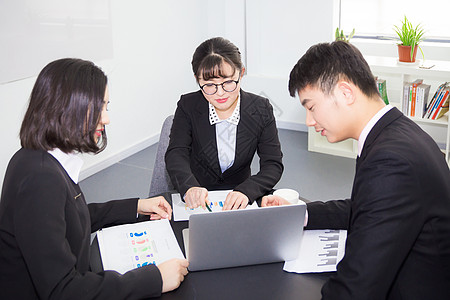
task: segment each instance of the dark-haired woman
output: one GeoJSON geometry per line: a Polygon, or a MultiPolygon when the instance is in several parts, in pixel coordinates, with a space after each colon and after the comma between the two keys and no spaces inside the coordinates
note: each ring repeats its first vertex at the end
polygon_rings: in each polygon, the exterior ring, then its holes
{"type": "Polygon", "coordinates": [[[226,39],[218,37],[207,40],[198,46],[193,56],[192,63],[193,71],[200,90],[182,96],[178,103],[171,130],[170,140],[165,159],[168,172],[174,186],[183,196],[186,203],[190,208],[204,207],[208,197],[208,190],[232,190],[225,199],[224,210],[245,208],[249,204],[271,191],[283,173],[282,154],[272,107],[267,99],[244,91],[239,87],[245,71],[238,48],[226,39]],[[251,176],[251,162],[256,152],[260,159],[260,172],[251,176]]]}
{"type": "Polygon", "coordinates": [[[105,125],[109,124],[109,118],[106,110],[108,99],[107,78],[101,70],[90,62],[77,59],[62,59],[50,63],[39,74],[31,94],[28,108],[21,127],[20,136],[22,148],[11,159],[4,179],[0,205],[0,299],[138,299],[158,296],[163,292],[177,288],[187,272],[187,261],[175,259],[156,266],[152,265],[133,270],[121,275],[113,271],[94,273],[89,270],[90,233],[103,227],[137,221],[137,214],[152,215],[152,219],[170,218],[171,208],[164,198],[134,199],[118,200],[100,204],[87,204],[78,184],[78,177],[82,162],[76,153],[99,153],[106,145],[105,125]]]}

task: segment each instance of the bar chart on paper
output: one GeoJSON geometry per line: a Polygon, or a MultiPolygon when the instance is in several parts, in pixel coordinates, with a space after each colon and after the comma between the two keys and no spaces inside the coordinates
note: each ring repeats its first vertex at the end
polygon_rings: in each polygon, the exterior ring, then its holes
{"type": "MultiPolygon", "coordinates": [[[[177,194],[172,194],[172,203],[173,209],[174,221],[185,221],[189,220],[189,216],[193,214],[204,213],[209,213],[209,210],[199,207],[192,209],[187,206],[186,203],[182,201],[179,193],[175,193],[177,194]]],[[[207,204],[211,209],[212,212],[218,212],[222,211],[223,206],[225,202],[226,197],[231,190],[219,190],[215,191],[208,191],[208,200],[207,204]]],[[[248,205],[247,208],[258,208],[256,201],[252,205],[248,205]]]]}
{"type": "Polygon", "coordinates": [[[289,272],[304,273],[327,272],[336,271],[336,266],[343,257],[345,252],[345,245],[347,234],[347,230],[303,230],[303,236],[300,248],[299,254],[296,260],[285,262],[284,270],[289,272]]]}
{"type": "Polygon", "coordinates": [[[121,225],[103,229],[97,233],[100,251],[104,270],[115,270],[122,274],[132,269],[143,267],[152,264],[157,265],[171,258],[184,258],[168,220],[150,221],[132,224],[121,225]]]}
{"type": "Polygon", "coordinates": [[[158,254],[158,248],[155,241],[151,235],[146,231],[148,230],[144,230],[140,232],[130,232],[125,235],[128,237],[128,245],[132,252],[133,260],[132,258],[134,268],[138,268],[150,264],[156,264],[156,261],[159,259],[158,254]]]}

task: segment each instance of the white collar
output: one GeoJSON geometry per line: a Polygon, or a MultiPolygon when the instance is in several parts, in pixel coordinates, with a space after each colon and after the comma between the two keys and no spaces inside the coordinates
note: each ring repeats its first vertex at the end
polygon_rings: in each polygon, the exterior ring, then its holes
{"type": "Polygon", "coordinates": [[[237,101],[238,101],[236,106],[231,116],[225,120],[221,120],[218,116],[214,106],[210,103],[209,104],[209,115],[210,125],[213,125],[220,122],[225,121],[229,123],[234,125],[238,125],[240,118],[240,96],[237,101]]]}
{"type": "Polygon", "coordinates": [[[394,107],[391,105],[386,105],[386,106],[379,110],[371,119],[366,125],[362,131],[358,139],[358,157],[360,156],[366,139],[368,135],[377,122],[390,110],[394,107]]]}
{"type": "Polygon", "coordinates": [[[58,148],[54,148],[56,149],[50,150],[47,152],[52,155],[60,163],[74,183],[78,185],[79,175],[83,164],[83,160],[75,153],[74,152],[70,153],[65,153],[58,148]]]}

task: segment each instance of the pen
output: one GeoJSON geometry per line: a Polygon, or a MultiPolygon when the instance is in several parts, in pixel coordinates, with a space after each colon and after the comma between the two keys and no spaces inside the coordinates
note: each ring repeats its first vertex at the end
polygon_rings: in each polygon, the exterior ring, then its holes
{"type": "Polygon", "coordinates": [[[209,207],[208,202],[206,202],[206,206],[210,213],[211,212],[212,212],[211,208],[209,207]]]}

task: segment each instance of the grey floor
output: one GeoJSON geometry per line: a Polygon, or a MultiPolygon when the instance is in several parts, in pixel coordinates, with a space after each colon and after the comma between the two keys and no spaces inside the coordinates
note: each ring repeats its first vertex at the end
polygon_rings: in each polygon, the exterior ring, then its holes
{"type": "MultiPolygon", "coordinates": [[[[312,201],[319,200],[344,199],[350,196],[352,183],[355,170],[355,163],[354,159],[345,158],[307,151],[307,133],[289,130],[279,129],[279,135],[284,156],[283,161],[285,170],[281,179],[275,188],[291,188],[297,190],[302,197],[312,201]]],[[[88,203],[133,197],[143,198],[148,196],[152,172],[156,153],[157,145],[153,145],[145,149],[80,182],[81,187],[88,203]]],[[[252,172],[258,172],[258,160],[257,155],[252,164],[252,172]]]]}

